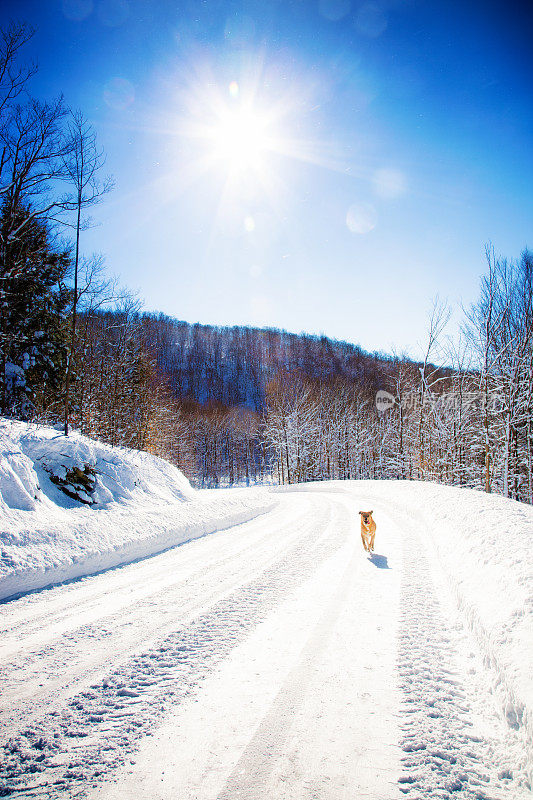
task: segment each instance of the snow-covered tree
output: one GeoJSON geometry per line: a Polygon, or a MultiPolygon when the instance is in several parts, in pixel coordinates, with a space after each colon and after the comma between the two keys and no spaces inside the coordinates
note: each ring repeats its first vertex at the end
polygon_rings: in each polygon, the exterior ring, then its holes
{"type": "Polygon", "coordinates": [[[65,282],[70,264],[69,252],[55,243],[48,227],[43,220],[32,218],[30,207],[19,207],[16,214],[6,210],[7,200],[0,211],[0,237],[12,220],[21,225],[26,220],[18,236],[2,249],[0,260],[0,277],[2,288],[0,328],[1,369],[0,377],[2,413],[27,417],[36,409],[47,405],[61,394],[66,362],[66,318],[70,297],[65,282]]]}

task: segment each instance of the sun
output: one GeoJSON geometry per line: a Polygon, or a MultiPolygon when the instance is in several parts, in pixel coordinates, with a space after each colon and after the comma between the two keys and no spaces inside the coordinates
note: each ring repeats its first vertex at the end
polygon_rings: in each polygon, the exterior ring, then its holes
{"type": "Polygon", "coordinates": [[[267,116],[249,107],[228,107],[211,127],[208,133],[214,159],[226,166],[231,173],[239,173],[251,171],[259,172],[264,168],[267,155],[273,148],[273,139],[269,131],[269,122],[267,116]]]}
{"type": "Polygon", "coordinates": [[[295,138],[294,131],[302,128],[297,115],[302,99],[295,89],[266,80],[261,64],[238,82],[234,79],[228,84],[221,83],[210,69],[196,71],[192,80],[185,83],[180,95],[183,110],[174,127],[183,140],[187,140],[186,149],[189,155],[187,165],[191,179],[211,179],[212,189],[221,193],[220,206],[226,208],[244,204],[266,202],[277,208],[280,204],[280,199],[288,195],[289,170],[284,167],[291,162],[301,160],[310,161],[309,148],[300,137],[295,138]]]}

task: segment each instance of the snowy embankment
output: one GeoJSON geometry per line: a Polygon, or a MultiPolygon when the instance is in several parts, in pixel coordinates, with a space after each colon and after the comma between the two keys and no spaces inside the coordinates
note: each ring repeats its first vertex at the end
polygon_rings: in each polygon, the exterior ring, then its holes
{"type": "Polygon", "coordinates": [[[167,462],[149,454],[123,448],[115,448],[86,438],[74,432],[68,437],[51,428],[3,420],[0,426],[0,599],[100,571],[158,553],[184,542],[249,520],[271,508],[273,499],[253,490],[201,497],[178,469],[167,462]]]}

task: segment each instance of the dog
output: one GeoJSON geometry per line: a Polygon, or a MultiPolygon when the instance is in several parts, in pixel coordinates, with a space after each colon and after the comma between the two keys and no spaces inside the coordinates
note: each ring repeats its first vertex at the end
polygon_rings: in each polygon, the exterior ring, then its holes
{"type": "Polygon", "coordinates": [[[372,517],[373,511],[366,512],[364,511],[360,511],[361,519],[361,536],[364,550],[371,553],[374,551],[374,544],[376,529],[376,524],[372,517]]]}

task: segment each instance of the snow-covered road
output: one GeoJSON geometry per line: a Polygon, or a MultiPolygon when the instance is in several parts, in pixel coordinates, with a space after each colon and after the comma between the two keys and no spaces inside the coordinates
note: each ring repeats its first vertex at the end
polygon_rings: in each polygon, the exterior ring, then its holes
{"type": "Polygon", "coordinates": [[[365,486],[326,484],[273,493],[275,507],[255,519],[121,568],[28,595],[0,605],[1,739],[3,743],[0,794],[22,797],[88,797],[99,800],[146,797],[152,800],[304,800],[392,800],[396,798],[497,798],[513,800],[528,796],[522,731],[505,723],[491,690],[494,678],[456,605],[445,571],[418,521],[404,506],[386,501],[365,486]],[[370,559],[360,546],[358,509],[373,508],[377,524],[376,553],[370,559]]]}

